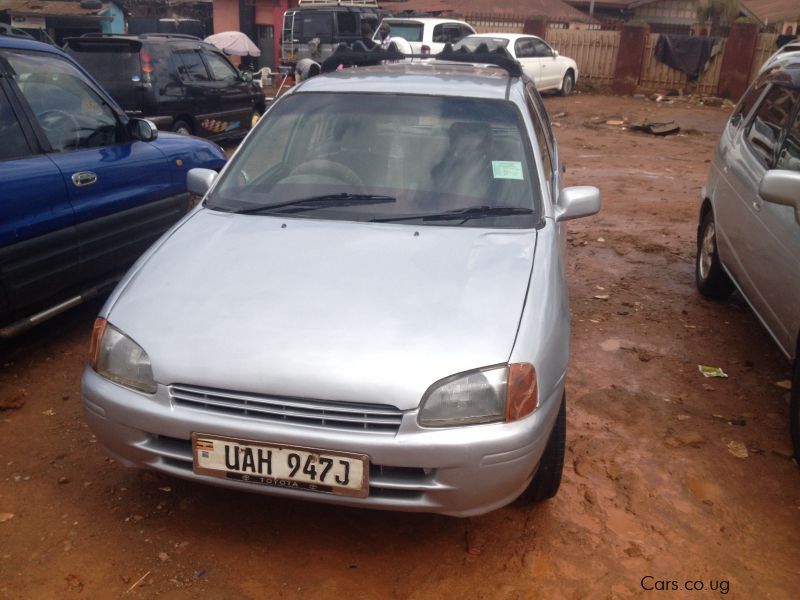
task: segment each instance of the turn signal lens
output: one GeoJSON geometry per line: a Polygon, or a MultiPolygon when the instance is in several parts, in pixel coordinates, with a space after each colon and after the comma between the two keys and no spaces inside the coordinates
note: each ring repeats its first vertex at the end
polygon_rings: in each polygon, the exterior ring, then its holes
{"type": "Polygon", "coordinates": [[[509,367],[506,407],[506,421],[510,422],[518,420],[532,413],[538,407],[538,389],[535,369],[531,363],[511,363],[509,367]]]}
{"type": "Polygon", "coordinates": [[[98,353],[100,345],[100,341],[104,334],[107,324],[107,320],[103,318],[97,318],[94,323],[91,337],[89,353],[89,362],[92,369],[96,371],[97,369],[98,357],[98,353]]]}

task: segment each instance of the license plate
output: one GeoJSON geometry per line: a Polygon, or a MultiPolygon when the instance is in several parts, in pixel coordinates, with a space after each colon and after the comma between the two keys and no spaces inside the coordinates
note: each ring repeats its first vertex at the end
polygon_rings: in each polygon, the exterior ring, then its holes
{"type": "Polygon", "coordinates": [[[194,473],[250,483],[277,487],[359,497],[367,497],[369,461],[366,455],[282,445],[227,438],[197,433],[192,436],[194,473]]]}

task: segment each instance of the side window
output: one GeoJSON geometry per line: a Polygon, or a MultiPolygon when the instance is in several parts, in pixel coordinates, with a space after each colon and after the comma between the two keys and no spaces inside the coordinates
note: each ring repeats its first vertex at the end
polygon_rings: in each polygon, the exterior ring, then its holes
{"type": "Polygon", "coordinates": [[[532,40],[533,46],[533,56],[538,57],[552,57],[553,55],[552,50],[543,42],[539,40],[532,40]]]}
{"type": "Polygon", "coordinates": [[[530,93],[526,93],[526,97],[528,105],[530,117],[532,121],[537,144],[543,161],[543,169],[548,188],[552,191],[551,183],[553,176],[553,163],[550,145],[547,134],[545,132],[545,127],[546,123],[542,123],[530,93]]]}
{"type": "Polygon", "coordinates": [[[471,28],[463,24],[459,26],[460,28],[460,37],[462,38],[474,34],[474,32],[471,28]]]}
{"type": "Polygon", "coordinates": [[[235,69],[226,60],[212,52],[204,51],[203,55],[208,64],[214,80],[221,81],[226,81],[233,82],[238,81],[239,77],[235,69]]]}
{"type": "Polygon", "coordinates": [[[796,171],[800,171],[800,112],[798,112],[791,126],[788,130],[776,164],[776,169],[784,169],[796,171]]]}
{"type": "Polygon", "coordinates": [[[21,127],[13,110],[7,99],[5,93],[0,88],[0,138],[3,142],[0,145],[0,161],[24,157],[31,153],[21,127]]]}
{"type": "Polygon", "coordinates": [[[780,144],[783,131],[788,127],[791,114],[800,100],[797,91],[778,85],[773,85],[759,106],[746,134],[746,138],[752,150],[766,168],[771,168],[775,161],[780,144]]]}
{"type": "Polygon", "coordinates": [[[444,26],[440,24],[435,26],[433,30],[432,39],[432,43],[446,43],[447,40],[445,39],[444,26]]]}
{"type": "Polygon", "coordinates": [[[444,34],[447,43],[456,43],[463,37],[462,30],[460,24],[451,24],[445,25],[444,30],[444,34]]]}
{"type": "Polygon", "coordinates": [[[336,16],[338,31],[339,34],[345,36],[355,36],[359,35],[358,24],[356,13],[348,12],[337,12],[336,16]]]}
{"type": "Polygon", "coordinates": [[[198,82],[209,81],[209,77],[207,69],[198,52],[193,50],[181,51],[176,53],[179,63],[178,67],[180,76],[183,81],[190,82],[198,82]]]}
{"type": "Polygon", "coordinates": [[[762,93],[764,89],[764,84],[751,86],[741,99],[732,114],[730,121],[734,126],[738,126],[741,121],[748,116],[751,110],[762,93]]]}
{"type": "Polygon", "coordinates": [[[533,49],[533,40],[530,38],[523,38],[515,41],[515,51],[517,58],[529,58],[534,56],[533,49]]]}
{"type": "Polygon", "coordinates": [[[62,58],[45,53],[18,51],[10,51],[5,55],[14,73],[13,79],[30,107],[40,127],[54,151],[65,151],[106,146],[125,141],[125,136],[113,110],[78,69],[62,58]]]}

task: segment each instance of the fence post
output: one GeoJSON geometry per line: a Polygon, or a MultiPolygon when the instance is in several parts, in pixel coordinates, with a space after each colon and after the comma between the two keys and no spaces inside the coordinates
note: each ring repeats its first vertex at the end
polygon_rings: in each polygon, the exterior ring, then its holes
{"type": "Polygon", "coordinates": [[[758,40],[759,30],[759,25],[750,21],[737,21],[732,24],[725,48],[721,65],[718,85],[719,95],[737,101],[747,88],[749,81],[758,40]]]}
{"type": "Polygon", "coordinates": [[[628,94],[635,92],[638,86],[644,62],[644,56],[650,29],[646,23],[627,23],[621,30],[616,64],[614,70],[614,77],[612,88],[615,93],[628,94]]]}
{"type": "Polygon", "coordinates": [[[535,17],[525,18],[523,25],[523,34],[528,35],[534,35],[540,37],[541,39],[545,39],[548,25],[548,18],[545,16],[533,16],[535,17]]]}

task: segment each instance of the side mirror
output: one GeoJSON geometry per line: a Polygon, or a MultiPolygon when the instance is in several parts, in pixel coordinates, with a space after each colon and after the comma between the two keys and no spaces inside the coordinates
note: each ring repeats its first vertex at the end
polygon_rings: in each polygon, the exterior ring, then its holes
{"type": "Polygon", "coordinates": [[[763,200],[770,203],[792,207],[794,209],[796,222],[800,225],[800,172],[785,170],[770,170],[765,173],[759,185],[759,193],[763,200]]]}
{"type": "Polygon", "coordinates": [[[133,118],[128,121],[128,127],[130,135],[133,139],[146,142],[151,142],[157,139],[158,135],[158,130],[156,125],[151,121],[145,119],[133,118]]]}
{"type": "Polygon", "coordinates": [[[242,72],[241,77],[244,82],[249,84],[253,82],[253,73],[249,71],[246,71],[242,72]]]}
{"type": "Polygon", "coordinates": [[[600,192],[598,188],[591,186],[578,186],[561,189],[555,209],[555,220],[558,222],[570,220],[596,214],[601,209],[601,203],[600,192]]]}
{"type": "Polygon", "coordinates": [[[558,51],[557,50],[553,50],[553,56],[554,58],[558,58],[560,55],[558,51]]]}
{"type": "Polygon", "coordinates": [[[187,188],[190,193],[201,196],[204,196],[211,187],[216,179],[218,174],[213,170],[202,168],[193,168],[188,171],[187,176],[187,188]]]}

